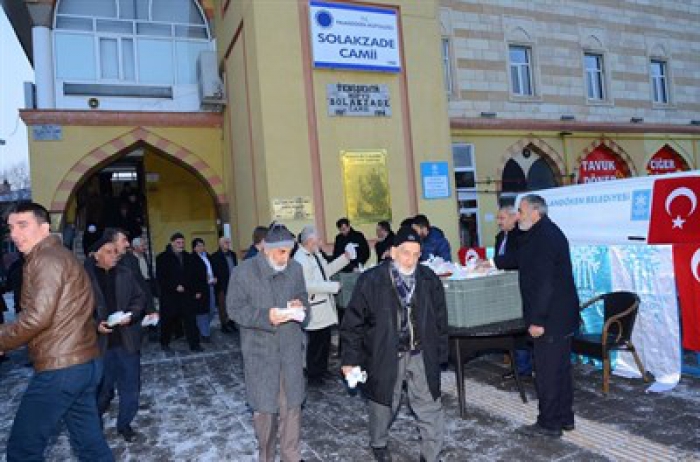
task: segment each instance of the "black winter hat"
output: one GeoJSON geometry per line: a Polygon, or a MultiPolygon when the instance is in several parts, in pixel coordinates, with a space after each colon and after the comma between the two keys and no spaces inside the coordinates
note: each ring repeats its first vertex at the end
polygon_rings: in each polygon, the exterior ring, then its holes
{"type": "Polygon", "coordinates": [[[412,227],[406,226],[402,226],[397,232],[393,240],[393,246],[397,247],[406,242],[413,242],[418,244],[422,246],[422,242],[421,238],[418,234],[412,227]]]}

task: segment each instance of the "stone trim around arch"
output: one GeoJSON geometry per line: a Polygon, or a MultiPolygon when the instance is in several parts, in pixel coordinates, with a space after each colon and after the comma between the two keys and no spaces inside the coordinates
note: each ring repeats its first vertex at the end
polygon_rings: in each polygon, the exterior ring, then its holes
{"type": "Polygon", "coordinates": [[[681,146],[675,143],[674,142],[672,146],[672,140],[663,140],[658,142],[657,148],[647,153],[644,160],[643,164],[643,168],[645,172],[647,167],[647,166],[652,158],[663,148],[667,147],[678,155],[686,164],[690,170],[694,169],[694,166],[692,154],[685,149],[681,146]]]}
{"type": "Polygon", "coordinates": [[[507,162],[521,152],[527,145],[532,145],[538,149],[541,153],[545,155],[545,160],[557,169],[560,176],[566,171],[564,161],[560,154],[545,141],[530,134],[529,134],[507,148],[500,160],[500,165],[496,172],[496,177],[499,191],[501,188],[500,181],[502,177],[505,166],[507,162]]]}
{"type": "Polygon", "coordinates": [[[75,164],[64,177],[56,189],[50,208],[50,213],[63,213],[71,195],[86,173],[118,154],[125,148],[139,142],[144,142],[171,156],[192,169],[208,184],[214,194],[218,206],[223,208],[228,202],[222,179],[205,161],[187,149],[172,142],[143,128],[139,127],[94,149],[75,164]]]}
{"type": "Polygon", "coordinates": [[[576,159],[576,166],[574,170],[576,178],[575,177],[575,182],[577,182],[581,163],[590,153],[600,146],[604,146],[620,157],[627,166],[631,176],[638,176],[639,174],[632,159],[623,148],[612,139],[606,137],[602,137],[590,143],[581,153],[576,159]]]}

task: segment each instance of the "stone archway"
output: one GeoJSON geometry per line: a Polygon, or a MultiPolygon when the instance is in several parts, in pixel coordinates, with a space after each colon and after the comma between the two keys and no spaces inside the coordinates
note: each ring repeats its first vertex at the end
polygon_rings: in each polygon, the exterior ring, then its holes
{"type": "Polygon", "coordinates": [[[221,177],[202,159],[187,149],[153,133],[143,128],[139,127],[94,149],[74,165],[64,177],[55,192],[50,208],[52,214],[63,214],[70,198],[75,192],[85,178],[119,156],[128,147],[138,143],[144,143],[152,146],[178,163],[184,166],[203,181],[215,199],[218,207],[220,216],[226,214],[228,201],[221,177]]]}
{"type": "MultiPolygon", "coordinates": [[[[501,156],[499,168],[497,169],[496,178],[502,178],[505,167],[508,162],[520,154],[523,150],[529,146],[534,148],[538,155],[547,162],[560,181],[566,170],[564,160],[558,152],[542,139],[538,138],[531,134],[529,134],[507,148],[503,155],[501,156]]],[[[499,184],[499,191],[503,186],[499,184]]]]}
{"type": "MultiPolygon", "coordinates": [[[[613,140],[602,136],[601,138],[590,143],[581,153],[576,160],[576,165],[580,166],[582,161],[593,151],[602,146],[606,147],[621,159],[625,163],[631,177],[632,176],[638,176],[638,172],[632,159],[622,147],[613,140]]],[[[578,172],[579,168],[577,166],[576,171],[576,182],[578,182],[578,172]]]]}

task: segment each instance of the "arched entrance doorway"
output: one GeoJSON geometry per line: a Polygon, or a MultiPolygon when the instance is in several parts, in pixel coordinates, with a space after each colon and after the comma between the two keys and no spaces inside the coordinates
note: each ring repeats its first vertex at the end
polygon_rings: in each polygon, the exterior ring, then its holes
{"type": "Polygon", "coordinates": [[[82,251],[81,239],[84,231],[93,231],[88,238],[109,226],[124,227],[133,236],[142,231],[156,253],[163,250],[171,234],[176,231],[182,231],[188,240],[197,237],[204,238],[212,250],[220,231],[221,222],[226,221],[227,203],[220,177],[200,158],[193,153],[144,129],[137,129],[94,150],[77,163],[65,177],[55,194],[51,207],[51,213],[61,215],[64,229],[75,230],[74,250],[82,251]]]}
{"type": "Polygon", "coordinates": [[[553,150],[555,158],[539,145],[531,141],[512,153],[503,168],[501,176],[501,187],[499,199],[500,206],[513,204],[518,193],[556,187],[561,185],[562,171],[557,161],[558,155],[553,150]]]}
{"type": "Polygon", "coordinates": [[[671,173],[690,170],[689,166],[685,159],[675,150],[667,144],[661,148],[652,156],[647,164],[646,169],[648,175],[655,175],[671,173]]]}
{"type": "Polygon", "coordinates": [[[634,165],[631,159],[623,149],[613,141],[606,138],[604,138],[591,144],[582,154],[578,159],[579,167],[577,171],[577,183],[582,184],[586,183],[599,182],[631,177],[635,175],[634,165]]]}

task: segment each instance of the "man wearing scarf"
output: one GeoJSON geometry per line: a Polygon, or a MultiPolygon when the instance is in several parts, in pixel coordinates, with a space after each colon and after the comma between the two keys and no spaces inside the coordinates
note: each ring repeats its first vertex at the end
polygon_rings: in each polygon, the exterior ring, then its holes
{"type": "Polygon", "coordinates": [[[389,428],[400,407],[403,385],[405,380],[411,407],[415,413],[421,437],[421,461],[437,461],[441,450],[444,436],[444,418],[441,401],[440,382],[441,365],[447,362],[448,350],[447,316],[444,289],[440,280],[429,268],[418,264],[421,253],[421,237],[411,227],[402,227],[395,235],[390,259],[360,276],[342,322],[341,331],[343,374],[347,376],[356,365],[368,373],[363,389],[368,400],[370,444],[377,461],[390,461],[391,457],[387,444],[389,428]]]}

